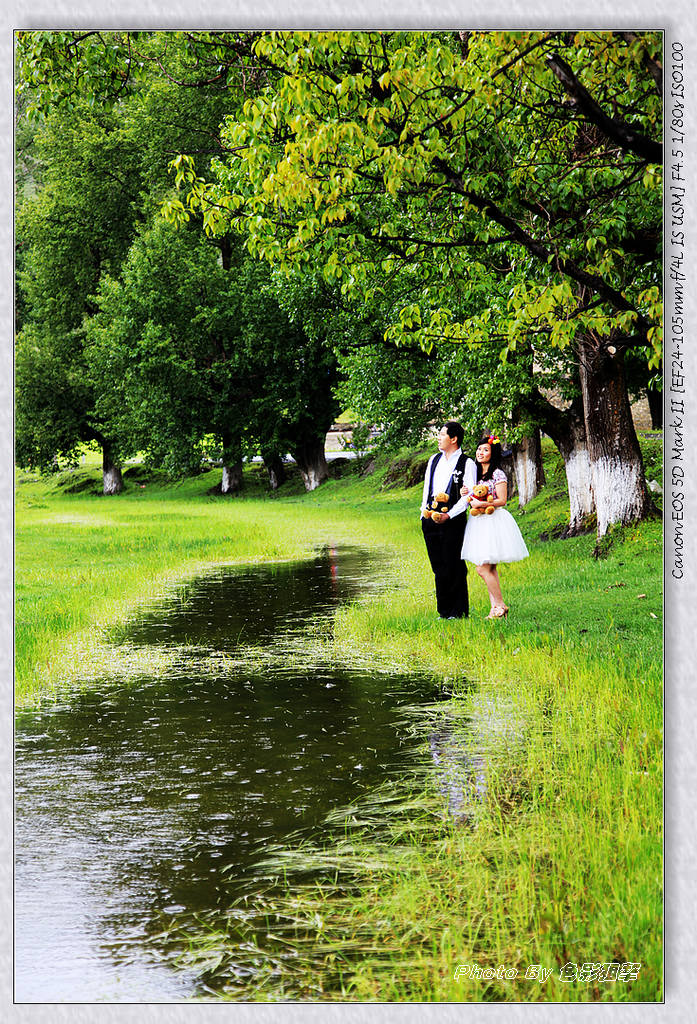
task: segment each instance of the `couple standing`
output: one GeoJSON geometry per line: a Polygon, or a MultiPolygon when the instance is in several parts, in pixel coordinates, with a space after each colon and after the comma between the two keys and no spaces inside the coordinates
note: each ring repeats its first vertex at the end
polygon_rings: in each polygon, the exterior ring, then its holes
{"type": "Polygon", "coordinates": [[[438,433],[438,452],[430,458],[426,471],[421,509],[421,523],[429,559],[434,573],[438,613],[441,618],[449,619],[467,617],[469,612],[466,560],[473,562],[487,587],[491,606],[489,619],[506,617],[509,610],[502,597],[497,563],[521,560],[529,555],[528,550],[513,517],[505,508],[507,497],[507,479],[501,467],[502,454],[500,440],[493,436],[483,437],[478,446],[474,461],[461,451],[464,429],[456,421],[448,421],[438,433]],[[473,497],[472,490],[477,483],[487,487],[489,501],[473,497]],[[478,514],[468,519],[467,510],[485,508],[494,506],[494,514],[478,514]],[[437,498],[438,515],[432,516],[433,505],[437,498]]]}

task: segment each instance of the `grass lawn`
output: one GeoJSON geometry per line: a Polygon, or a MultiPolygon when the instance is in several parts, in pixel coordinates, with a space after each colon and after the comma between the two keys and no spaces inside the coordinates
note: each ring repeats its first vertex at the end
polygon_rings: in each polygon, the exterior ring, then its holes
{"type": "MultiPolygon", "coordinates": [[[[499,734],[486,767],[486,799],[466,828],[448,823],[431,775],[415,776],[409,800],[400,811],[346,837],[345,860],[329,860],[324,883],[280,889],[266,913],[292,931],[296,948],[306,951],[291,971],[229,988],[230,998],[409,1000],[655,1000],[661,998],[662,644],[662,539],[659,519],[615,531],[594,559],[595,538],[552,539],[567,516],[560,464],[551,450],[546,453],[548,485],[524,511],[515,512],[532,557],[500,571],[504,596],[512,611],[507,622],[487,622],[488,598],[476,573],[470,572],[471,619],[449,623],[436,619],[432,582],[419,527],[420,486],[383,488],[384,468],[362,478],[351,472],[306,495],[296,476],[276,496],[267,493],[261,469],[248,470],[244,497],[230,499],[212,494],[219,470],[174,485],[133,472],[124,495],[106,498],[92,492],[100,475],[94,465],[49,481],[18,470],[16,509],[16,691],[18,704],[37,702],[68,678],[88,678],[103,668],[105,630],[134,613],[141,602],[215,563],[302,558],[324,543],[357,543],[390,556],[399,585],[344,606],[336,616],[329,656],[382,668],[425,670],[450,684],[463,718],[495,733],[491,723],[516,722],[514,751],[499,734]],[[518,971],[514,978],[453,977],[457,963],[518,971]],[[600,970],[583,964],[641,964],[619,980],[600,980],[600,970]],[[544,983],[524,978],[528,965],[554,969],[544,983]]],[[[214,946],[219,963],[233,962],[241,937],[212,931],[191,937],[190,962],[203,962],[214,946]]],[[[647,463],[658,476],[659,441],[646,445],[647,463]]]]}

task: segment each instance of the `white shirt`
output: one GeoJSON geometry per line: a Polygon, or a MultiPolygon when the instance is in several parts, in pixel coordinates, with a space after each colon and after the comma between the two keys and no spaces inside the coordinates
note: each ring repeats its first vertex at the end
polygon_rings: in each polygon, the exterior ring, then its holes
{"type": "MultiPolygon", "coordinates": [[[[453,471],[455,470],[457,462],[462,453],[461,448],[456,448],[449,457],[442,453],[434,472],[433,489],[434,494],[448,491],[453,471]]],[[[460,486],[465,485],[471,490],[476,482],[476,465],[472,459],[467,458],[462,481],[460,486]]],[[[437,454],[433,454],[429,460],[426,471],[421,509],[422,515],[428,506],[430,474],[433,461],[437,454]]],[[[452,518],[466,510],[468,506],[467,498],[460,497],[448,514],[452,518]]]]}

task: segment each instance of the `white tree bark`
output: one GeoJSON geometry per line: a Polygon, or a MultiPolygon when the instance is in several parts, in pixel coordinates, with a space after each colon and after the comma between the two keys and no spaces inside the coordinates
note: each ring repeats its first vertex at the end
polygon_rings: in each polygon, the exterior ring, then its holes
{"type": "Polygon", "coordinates": [[[305,488],[308,492],[314,490],[322,484],[327,477],[318,466],[310,465],[305,468],[301,468],[300,471],[304,482],[305,488]]]}
{"type": "Polygon", "coordinates": [[[513,459],[517,490],[518,490],[518,501],[519,507],[523,507],[537,494],[536,481],[536,469],[534,461],[530,456],[529,451],[524,450],[515,452],[513,459]]]}
{"type": "Polygon", "coordinates": [[[110,495],[121,494],[123,487],[123,481],[120,466],[116,464],[113,460],[110,446],[106,439],[100,437],[100,441],[102,448],[103,495],[110,495]]]}
{"type": "Polygon", "coordinates": [[[615,524],[627,524],[643,518],[646,513],[646,484],[641,463],[631,462],[610,456],[602,456],[594,461],[592,468],[594,493],[596,497],[596,504],[599,538],[605,534],[609,526],[615,524]]]}
{"type": "Polygon", "coordinates": [[[286,481],[286,476],[283,462],[280,456],[276,454],[272,455],[261,453],[268,473],[269,483],[272,490],[276,490],[286,481]]]}
{"type": "Polygon", "coordinates": [[[327,480],[329,476],[329,472],[324,450],[324,440],[315,439],[298,446],[293,452],[294,457],[302,476],[305,488],[308,492],[314,490],[327,480]]]}
{"type": "Polygon", "coordinates": [[[111,495],[120,494],[123,487],[123,483],[121,471],[117,465],[111,463],[103,468],[103,495],[111,495]]]}
{"type": "Polygon", "coordinates": [[[582,399],[578,395],[567,409],[561,410],[548,404],[545,409],[546,417],[544,428],[552,438],[563,460],[565,471],[569,501],[569,524],[563,536],[573,536],[588,528],[588,519],[595,511],[595,500],[593,490],[593,480],[590,456],[587,443],[582,399]]]}
{"type": "Polygon", "coordinates": [[[582,529],[588,518],[595,510],[593,478],[588,450],[585,444],[577,443],[571,450],[564,462],[570,506],[568,535],[572,535],[582,529]]]}
{"type": "Polygon", "coordinates": [[[619,348],[593,336],[585,336],[581,348],[580,368],[585,424],[598,523],[597,539],[603,538],[609,526],[616,524],[626,525],[652,514],[653,507],[645,480],[641,451],[633,424],[624,373],[623,358],[619,348]]]}
{"type": "Polygon", "coordinates": [[[232,465],[223,465],[222,476],[221,490],[223,494],[228,494],[237,493],[241,489],[243,466],[242,462],[238,462],[232,465]]]}
{"type": "Polygon", "coordinates": [[[519,507],[523,507],[539,493],[540,488],[544,481],[541,462],[541,452],[539,430],[533,436],[524,438],[513,446],[513,465],[515,476],[519,507]]]}

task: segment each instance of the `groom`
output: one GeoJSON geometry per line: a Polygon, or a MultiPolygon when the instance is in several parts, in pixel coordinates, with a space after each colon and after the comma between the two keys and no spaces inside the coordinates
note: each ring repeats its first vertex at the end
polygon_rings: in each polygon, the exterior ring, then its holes
{"type": "Polygon", "coordinates": [[[467,498],[459,496],[463,484],[471,490],[477,480],[475,463],[462,452],[461,447],[464,431],[459,422],[449,421],[438,432],[438,452],[431,457],[427,466],[421,508],[421,524],[428,555],[435,578],[437,609],[441,618],[451,619],[466,617],[469,610],[465,562],[460,558],[466,524],[467,498]],[[437,523],[425,513],[431,508],[435,495],[442,492],[448,495],[448,500],[439,502],[438,509],[447,508],[437,523]]]}

